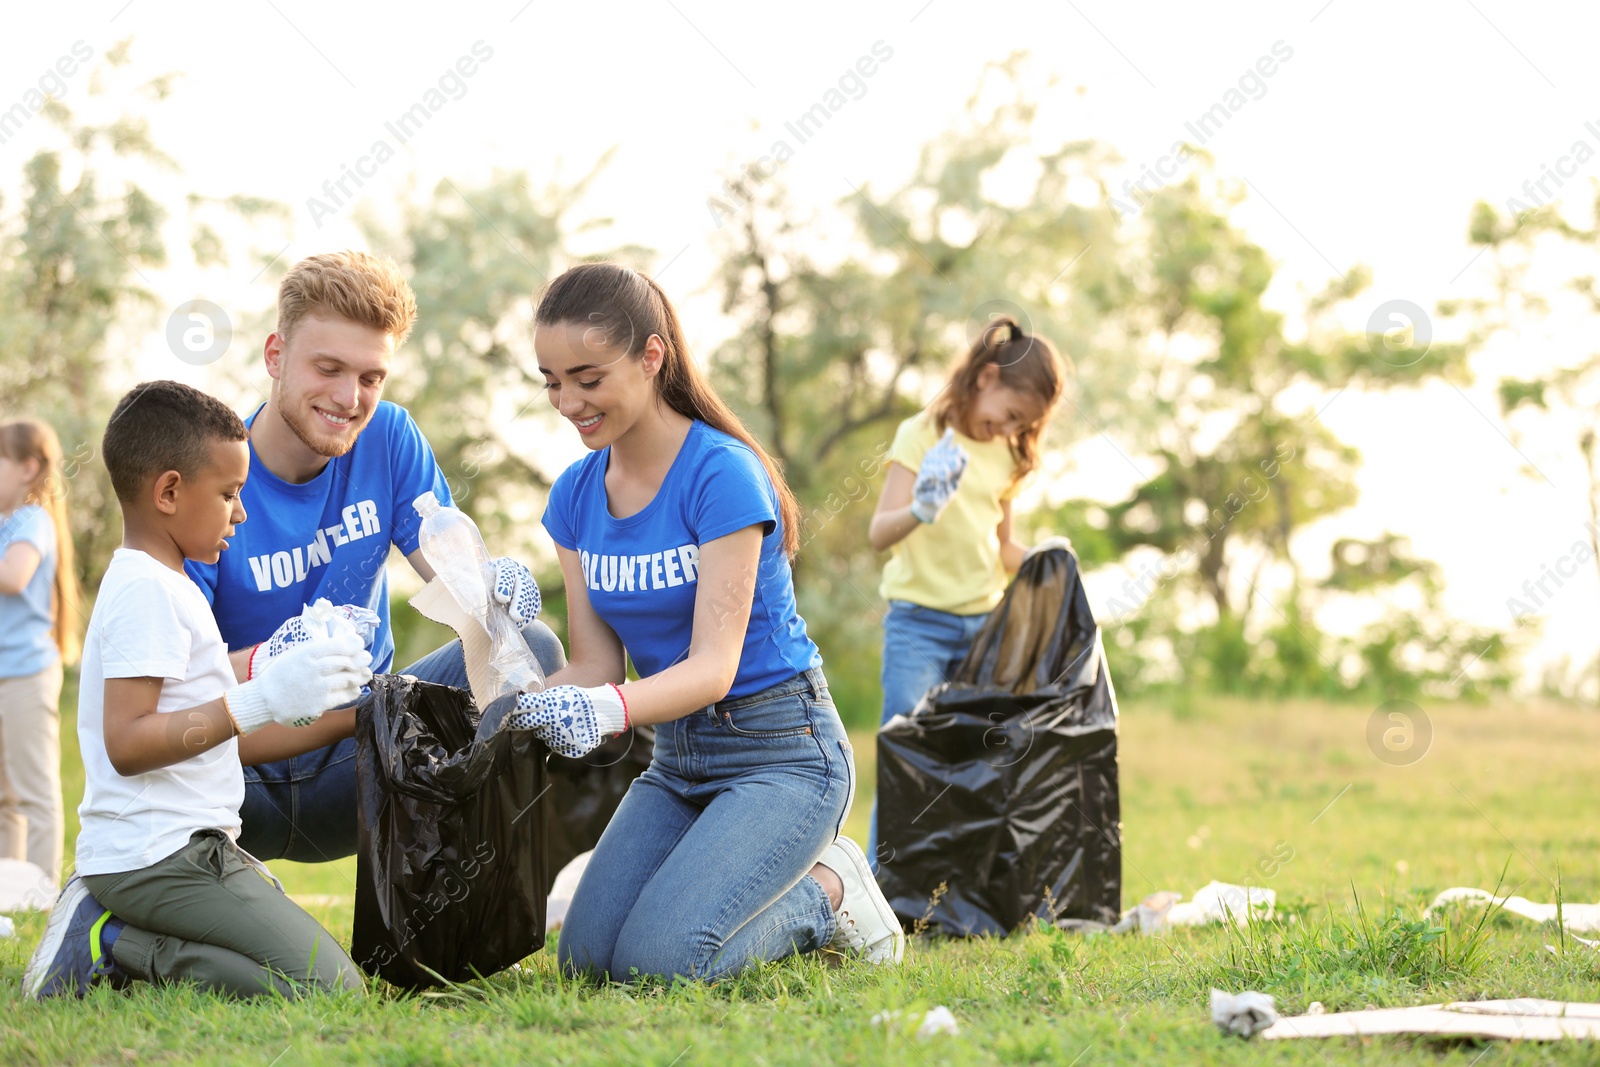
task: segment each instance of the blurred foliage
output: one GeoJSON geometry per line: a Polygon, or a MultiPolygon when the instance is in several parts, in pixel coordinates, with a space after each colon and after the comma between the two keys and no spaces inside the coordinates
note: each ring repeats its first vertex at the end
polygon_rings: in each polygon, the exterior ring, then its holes
{"type": "MultiPolygon", "coordinates": [[[[1583,507],[1589,521],[1582,536],[1600,572],[1600,355],[1590,351],[1586,327],[1600,312],[1600,291],[1595,280],[1600,268],[1600,183],[1591,181],[1591,200],[1579,210],[1585,217],[1575,221],[1568,217],[1561,202],[1515,211],[1508,201],[1506,214],[1481,201],[1469,213],[1469,242],[1488,255],[1494,283],[1488,296],[1443,304],[1441,310],[1467,323],[1471,348],[1486,349],[1500,336],[1514,338],[1541,335],[1554,365],[1545,373],[1528,378],[1505,376],[1497,384],[1498,400],[1514,441],[1522,443],[1531,429],[1563,436],[1581,459],[1586,474],[1583,507]]],[[[1545,678],[1544,689],[1564,695],[1600,696],[1600,658],[1598,654],[1572,674],[1545,678]]],[[[1530,461],[1524,471],[1529,477],[1550,482],[1530,461]]]]}
{"type": "Polygon", "coordinates": [[[149,273],[168,261],[162,232],[169,213],[135,178],[110,179],[107,174],[145,176],[173,165],[151,142],[148,122],[137,113],[167,95],[167,77],[138,83],[129,67],[129,48],[125,41],[96,61],[83,107],[95,115],[112,112],[104,121],[81,118],[57,99],[50,99],[35,119],[46,143],[22,164],[19,203],[0,205],[0,419],[26,414],[50,421],[61,439],[80,577],[92,591],[121,536],[120,513],[98,453],[105,420],[117,397],[107,387],[107,369],[120,366],[118,343],[153,325],[156,302],[149,273]]]}
{"type": "MultiPolygon", "coordinates": [[[[230,242],[248,241],[251,220],[287,221],[282,204],[243,195],[212,198],[191,192],[181,205],[166,205],[150,190],[179,166],[153,142],[149,115],[171,94],[176,74],[141,79],[133,69],[131,43],[124,40],[106,51],[88,72],[88,86],[76,111],[50,98],[37,116],[44,145],[23,163],[20,201],[14,208],[0,202],[0,419],[26,413],[50,421],[61,438],[78,567],[86,589],[92,592],[121,537],[120,513],[99,453],[105,422],[133,368],[126,356],[148,332],[164,328],[152,276],[169,262],[168,238],[186,238],[197,268],[227,264],[230,242]]],[[[269,258],[251,249],[264,266],[269,258]]]]}
{"type": "Polygon", "coordinates": [[[1264,252],[1228,221],[1228,211],[1244,197],[1240,187],[1214,179],[1205,155],[1196,152],[1191,174],[1150,194],[1123,252],[1131,277],[1127,303],[1115,310],[1126,334],[1147,353],[1133,392],[1147,399],[1151,438],[1128,442],[1153,460],[1155,469],[1122,501],[1105,505],[1073,500],[1058,507],[1053,524],[1077,536],[1078,523],[1091,522],[1087,538],[1095,558],[1119,557],[1141,546],[1192,557],[1193,567],[1182,579],[1201,592],[1220,628],[1235,613],[1249,617],[1261,565],[1271,562],[1297,569],[1288,547],[1295,531],[1354,504],[1359,454],[1318,420],[1319,408],[1304,402],[1308,385],[1324,396],[1348,388],[1383,389],[1414,385],[1432,376],[1465,379],[1465,346],[1437,344],[1416,351],[1414,337],[1397,349],[1389,338],[1347,333],[1337,325],[1338,312],[1366,290],[1370,273],[1352,266],[1320,293],[1300,294],[1293,309],[1302,337],[1286,336],[1285,315],[1264,302],[1275,271],[1264,252]],[[1241,567],[1250,561],[1257,567],[1243,582],[1241,567]]]}
{"type": "Polygon", "coordinates": [[[1517,677],[1515,657],[1524,638],[1450,619],[1440,604],[1442,585],[1436,564],[1411,557],[1405,538],[1388,533],[1369,543],[1345,537],[1333,544],[1330,575],[1318,583],[1293,585],[1249,631],[1237,615],[1227,615],[1205,626],[1180,626],[1179,598],[1171,587],[1159,591],[1139,614],[1107,634],[1119,689],[1146,695],[1163,692],[1177,697],[1188,690],[1285,698],[1310,697],[1364,701],[1456,698],[1479,701],[1507,690],[1517,677]],[[1313,622],[1318,610],[1345,597],[1383,606],[1380,614],[1349,637],[1325,633],[1313,622]],[[1153,658],[1144,651],[1153,647],[1166,654],[1153,658]],[[1379,601],[1380,590],[1398,595],[1379,601]]]}

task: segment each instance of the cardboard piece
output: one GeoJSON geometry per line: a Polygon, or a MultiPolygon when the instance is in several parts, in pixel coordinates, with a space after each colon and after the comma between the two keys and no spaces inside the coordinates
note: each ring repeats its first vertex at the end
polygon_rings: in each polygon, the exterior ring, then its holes
{"type": "MultiPolygon", "coordinates": [[[[1492,906],[1498,906],[1508,913],[1537,922],[1557,922],[1557,905],[1538,903],[1519,896],[1496,897],[1491,893],[1481,889],[1465,887],[1454,887],[1440,892],[1427,909],[1425,916],[1451,903],[1481,903],[1492,906]]],[[[1568,931],[1600,931],[1600,904],[1589,904],[1563,902],[1560,911],[1561,921],[1568,931]]]]}
{"type": "Polygon", "coordinates": [[[1565,1002],[1526,998],[1317,1014],[1283,1018],[1258,1035],[1267,1040],[1320,1037],[1356,1037],[1389,1034],[1417,1034],[1515,1040],[1553,1041],[1574,1038],[1600,1038],[1600,1003],[1565,1002]]]}
{"type": "Polygon", "coordinates": [[[491,639],[487,630],[458,604],[440,578],[435,576],[408,603],[423,616],[454,631],[461,640],[467,676],[474,703],[479,709],[487,709],[498,694],[490,679],[491,639]]]}

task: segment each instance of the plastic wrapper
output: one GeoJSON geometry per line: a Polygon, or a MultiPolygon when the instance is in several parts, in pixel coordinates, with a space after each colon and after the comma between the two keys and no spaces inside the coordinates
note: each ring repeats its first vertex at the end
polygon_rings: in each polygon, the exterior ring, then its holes
{"type": "Polygon", "coordinates": [[[495,583],[495,570],[482,537],[472,518],[453,506],[441,505],[431,490],[417,497],[412,504],[421,519],[418,532],[420,550],[463,617],[439,619],[436,612],[423,611],[428,617],[451,626],[461,640],[469,678],[477,674],[480,660],[487,675],[486,680],[472,682],[474,694],[483,706],[504,695],[542,690],[545,685],[542,669],[508,614],[493,607],[491,593],[495,583]]]}
{"type": "Polygon", "coordinates": [[[497,723],[514,710],[514,697],[503,698],[481,714],[466,691],[397,675],[378,675],[357,710],[356,741],[359,837],[352,957],[363,970],[402,988],[415,989],[492,974],[514,964],[543,946],[549,876],[543,838],[549,789],[544,746],[527,731],[496,732],[497,723]]]}
{"type": "Polygon", "coordinates": [[[960,936],[1009,933],[1033,918],[1115,924],[1121,913],[1121,834],[1117,758],[1117,706],[1098,628],[1087,603],[1074,553],[1056,548],[1030,557],[975,639],[953,680],[931,689],[910,715],[894,717],[878,734],[879,884],[907,927],[960,936]]]}
{"type": "Polygon", "coordinates": [[[572,759],[551,753],[546,765],[551,786],[546,825],[546,861],[552,887],[556,876],[575,857],[594,848],[634,779],[651,763],[655,734],[654,727],[640,725],[612,738],[582,758],[572,759]]]}

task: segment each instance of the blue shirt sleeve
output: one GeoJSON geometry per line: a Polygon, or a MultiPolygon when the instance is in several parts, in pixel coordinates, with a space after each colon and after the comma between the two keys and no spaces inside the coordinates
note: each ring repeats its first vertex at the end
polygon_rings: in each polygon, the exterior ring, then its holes
{"type": "Polygon", "coordinates": [[[396,405],[397,418],[392,423],[389,434],[393,492],[390,525],[393,543],[407,556],[418,549],[420,518],[413,505],[415,498],[431,490],[443,506],[453,504],[452,495],[430,445],[408,412],[396,405]]]}
{"type": "Polygon", "coordinates": [[[698,543],[703,544],[749,526],[760,524],[766,537],[777,529],[778,503],[776,490],[762,463],[752,451],[739,443],[712,447],[696,479],[689,503],[688,525],[698,543]]]}
{"type": "Polygon", "coordinates": [[[575,517],[572,512],[573,502],[573,484],[585,460],[579,460],[573,464],[556,479],[547,498],[547,504],[541,523],[556,545],[576,551],[577,543],[575,517]]]}
{"type": "Polygon", "coordinates": [[[42,557],[48,557],[56,547],[56,535],[53,521],[44,509],[36,505],[28,505],[17,509],[8,525],[15,524],[14,530],[0,530],[0,552],[12,544],[25,543],[33,545],[42,557]]]}

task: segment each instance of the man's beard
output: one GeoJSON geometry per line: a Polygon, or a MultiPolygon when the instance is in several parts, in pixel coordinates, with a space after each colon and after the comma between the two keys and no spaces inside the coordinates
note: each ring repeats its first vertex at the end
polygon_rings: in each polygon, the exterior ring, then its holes
{"type": "MultiPolygon", "coordinates": [[[[279,412],[285,423],[304,445],[316,454],[330,459],[342,456],[350,451],[359,433],[359,428],[347,438],[342,438],[335,444],[317,440],[302,423],[302,417],[296,412],[292,413],[287,405],[279,405],[279,412]]],[[[309,418],[319,418],[313,413],[309,418]]]]}

